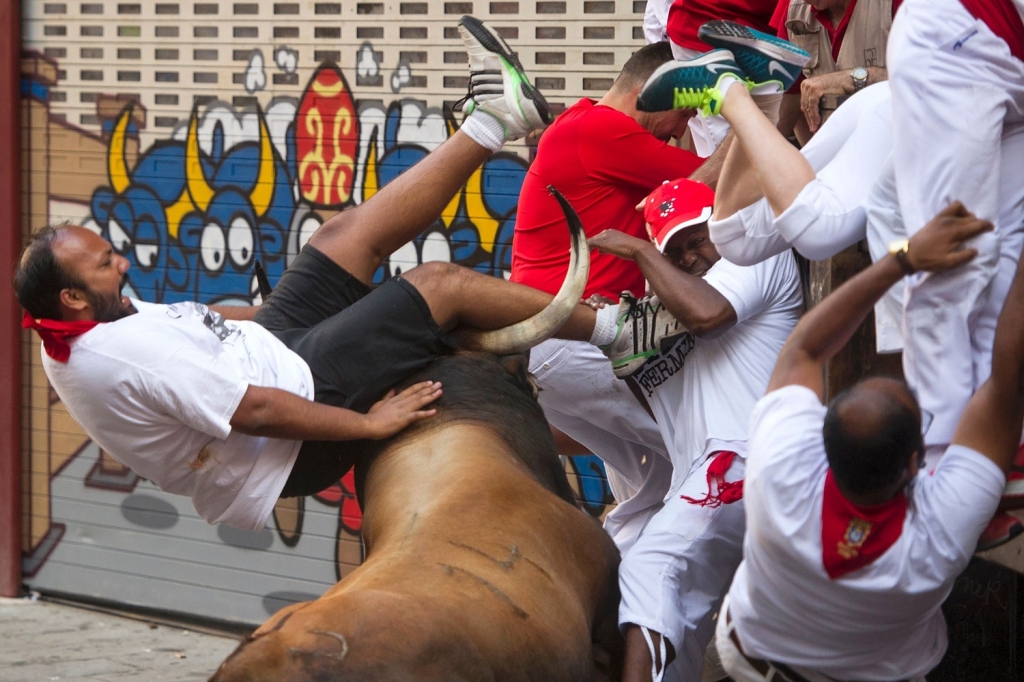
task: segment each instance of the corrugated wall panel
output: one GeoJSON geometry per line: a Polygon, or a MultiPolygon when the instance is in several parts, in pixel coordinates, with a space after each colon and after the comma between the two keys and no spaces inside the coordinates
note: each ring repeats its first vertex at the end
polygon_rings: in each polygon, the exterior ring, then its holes
{"type": "MultiPolygon", "coordinates": [[[[603,94],[632,50],[641,45],[642,0],[414,2],[44,2],[23,2],[22,159],[24,235],[44,224],[69,220],[100,231],[132,262],[131,287],[146,301],[254,302],[252,260],[259,257],[275,280],[314,228],[339,209],[360,202],[398,172],[442,142],[458,127],[450,105],[464,95],[468,73],[455,22],[466,12],[487,20],[508,40],[549,100],[558,107],[603,94]],[[320,164],[301,141],[304,113],[316,96],[325,116],[350,113],[357,123],[349,160],[320,164]],[[217,189],[237,188],[235,202],[197,206],[181,196],[186,170],[182,148],[192,115],[204,157],[205,180],[217,189]],[[261,131],[260,111],[274,147],[274,194],[263,210],[254,208],[251,197],[258,166],[252,153],[261,131]],[[331,183],[318,182],[316,172],[334,174],[331,183]],[[123,133],[124,145],[110,144],[115,132],[123,133]],[[240,225],[231,216],[240,211],[250,217],[240,225]]],[[[209,526],[196,517],[188,499],[164,494],[101,451],[76,425],[45,381],[35,335],[24,335],[23,568],[28,586],[255,624],[286,603],[318,595],[361,561],[359,512],[349,478],[317,496],[280,502],[268,527],[259,534],[209,526]]],[[[505,275],[518,193],[531,150],[520,142],[490,160],[463,189],[461,199],[424,236],[400,250],[378,273],[378,280],[428,259],[454,260],[498,276],[505,275]]],[[[594,459],[577,458],[567,470],[595,516],[603,513],[611,495],[594,459]]],[[[319,140],[329,147],[334,143],[329,130],[319,140]]]]}

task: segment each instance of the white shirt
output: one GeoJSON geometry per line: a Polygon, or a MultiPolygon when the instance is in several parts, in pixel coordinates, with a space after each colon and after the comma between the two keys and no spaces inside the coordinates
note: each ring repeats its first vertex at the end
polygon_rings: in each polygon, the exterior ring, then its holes
{"type": "Polygon", "coordinates": [[[737,324],[713,338],[695,338],[688,334],[679,340],[672,349],[646,365],[636,378],[650,404],[663,435],[673,466],[672,491],[676,490],[694,465],[700,465],[708,441],[746,441],[750,415],[756,402],[764,394],[779,352],[802,313],[802,293],[797,266],[790,250],[755,265],[738,266],[722,258],[705,274],[705,280],[728,300],[737,315],[737,324]]]}
{"type": "Polygon", "coordinates": [[[210,523],[224,523],[251,530],[262,529],[293,467],[301,442],[250,436],[232,430],[229,422],[249,385],[279,388],[312,400],[314,392],[311,371],[304,361],[258,323],[227,321],[198,302],[162,306],[133,300],[138,313],[114,322],[101,324],[70,342],[71,352],[68,364],[58,362],[43,353],[43,370],[71,415],[102,448],[137,473],[168,492],[190,496],[199,515],[210,523]]]}
{"type": "Polygon", "coordinates": [[[978,538],[996,509],[1006,480],[993,462],[967,447],[950,446],[932,475],[922,473],[906,490],[908,505],[901,536],[873,563],[832,580],[826,575],[822,557],[822,503],[827,466],[822,430],[826,409],[812,390],[794,384],[769,393],[757,405],[752,416],[744,493],[747,521],[744,555],[729,592],[730,613],[746,654],[811,669],[836,679],[889,680],[921,677],[939,663],[947,647],[946,629],[940,607],[975,550],[978,538]]]}

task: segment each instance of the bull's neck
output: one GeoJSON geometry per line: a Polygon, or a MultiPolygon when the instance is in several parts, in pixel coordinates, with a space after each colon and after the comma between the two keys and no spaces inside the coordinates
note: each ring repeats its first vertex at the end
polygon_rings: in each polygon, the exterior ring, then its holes
{"type": "Polygon", "coordinates": [[[366,483],[363,534],[369,546],[378,547],[392,540],[395,534],[404,534],[410,529],[403,521],[421,528],[430,527],[433,522],[456,523],[471,509],[476,511],[473,516],[479,519],[491,508],[498,510],[512,508],[516,496],[534,480],[501,440],[484,426],[457,423],[420,433],[385,450],[377,457],[368,474],[366,483]]]}

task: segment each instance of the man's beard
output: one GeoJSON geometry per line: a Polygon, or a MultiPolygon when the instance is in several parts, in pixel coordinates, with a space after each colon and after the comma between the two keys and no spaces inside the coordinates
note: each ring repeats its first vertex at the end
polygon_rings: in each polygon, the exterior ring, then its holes
{"type": "Polygon", "coordinates": [[[122,301],[122,296],[120,292],[127,283],[127,277],[123,277],[117,294],[109,296],[104,296],[91,289],[85,289],[85,296],[94,313],[94,319],[99,322],[111,322],[121,319],[137,312],[136,308],[130,302],[126,307],[122,301]]]}

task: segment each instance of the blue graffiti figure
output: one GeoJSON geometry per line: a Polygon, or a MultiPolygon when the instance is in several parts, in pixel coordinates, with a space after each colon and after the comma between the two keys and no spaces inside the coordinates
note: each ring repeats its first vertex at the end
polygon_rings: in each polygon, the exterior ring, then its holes
{"type": "Polygon", "coordinates": [[[131,113],[129,105],[115,124],[108,154],[109,187],[97,188],[92,199],[92,213],[103,234],[132,265],[128,278],[138,294],[146,300],[168,303],[184,300],[249,303],[254,297],[253,262],[260,258],[272,282],[282,275],[286,262],[287,233],[296,209],[289,171],[274,148],[262,111],[258,111],[259,139],[224,149],[224,133],[219,121],[214,128],[211,154],[205,154],[199,147],[197,109],[193,109],[185,142],[170,140],[155,143],[129,172],[123,148],[131,113]]]}
{"type": "MultiPolygon", "coordinates": [[[[515,154],[497,153],[484,163],[478,177],[474,176],[464,191],[456,212],[446,227],[443,219],[413,241],[422,263],[427,239],[441,233],[447,241],[451,261],[477,270],[483,273],[501,277],[511,269],[511,245],[519,193],[526,174],[526,163],[515,154]],[[483,230],[475,220],[483,216],[494,228],[483,230]]],[[[421,146],[397,141],[403,110],[398,102],[389,107],[384,128],[383,153],[375,169],[367,167],[366,172],[376,172],[378,185],[382,187],[427,155],[428,150],[421,146]]],[[[378,283],[389,276],[389,267],[386,263],[375,273],[374,282],[378,283]]]]}

